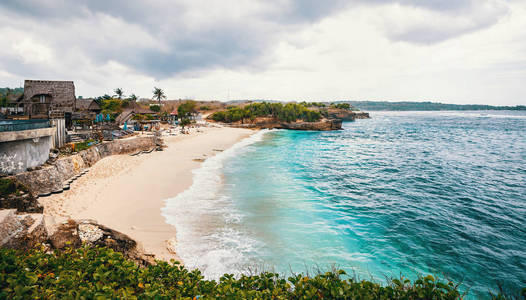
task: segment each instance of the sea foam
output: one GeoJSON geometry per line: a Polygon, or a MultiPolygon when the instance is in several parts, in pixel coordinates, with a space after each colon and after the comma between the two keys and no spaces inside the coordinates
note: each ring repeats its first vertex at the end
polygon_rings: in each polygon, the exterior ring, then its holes
{"type": "Polygon", "coordinates": [[[162,214],[168,223],[176,227],[177,233],[175,250],[185,265],[190,269],[199,268],[206,278],[217,279],[224,273],[241,274],[253,261],[249,263],[249,253],[254,254],[261,245],[247,234],[241,227],[236,225],[240,223],[243,217],[235,208],[230,198],[220,194],[223,184],[222,169],[226,160],[245,151],[251,151],[247,146],[262,140],[264,134],[269,130],[261,130],[242,140],[226,150],[204,161],[200,168],[193,170],[193,184],[186,190],[173,198],[166,199],[162,214]]]}

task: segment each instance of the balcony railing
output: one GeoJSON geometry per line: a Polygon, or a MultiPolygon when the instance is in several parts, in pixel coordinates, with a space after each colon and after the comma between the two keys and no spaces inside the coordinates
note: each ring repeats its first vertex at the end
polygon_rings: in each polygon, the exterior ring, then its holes
{"type": "Polygon", "coordinates": [[[47,128],[51,127],[49,120],[31,119],[33,120],[0,120],[0,132],[14,131],[29,130],[34,129],[47,128]]]}

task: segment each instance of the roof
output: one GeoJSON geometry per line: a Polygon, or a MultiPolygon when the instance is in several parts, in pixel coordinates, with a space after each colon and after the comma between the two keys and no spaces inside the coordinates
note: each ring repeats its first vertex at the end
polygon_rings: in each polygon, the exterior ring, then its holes
{"type": "Polygon", "coordinates": [[[132,109],[133,113],[140,114],[155,114],[157,113],[153,111],[148,108],[136,107],[132,109]]]}
{"type": "Polygon", "coordinates": [[[177,109],[175,109],[169,114],[172,115],[178,115],[178,113],[177,109]]]}
{"type": "Polygon", "coordinates": [[[24,91],[23,102],[29,102],[31,98],[37,95],[48,95],[52,96],[52,102],[56,108],[61,108],[70,111],[74,108],[76,99],[75,96],[75,87],[73,81],[59,81],[37,80],[25,80],[24,85],[24,91]]]}
{"type": "Polygon", "coordinates": [[[101,108],[100,106],[95,100],[91,99],[77,99],[76,102],[76,109],[79,110],[100,110],[101,108]]]}

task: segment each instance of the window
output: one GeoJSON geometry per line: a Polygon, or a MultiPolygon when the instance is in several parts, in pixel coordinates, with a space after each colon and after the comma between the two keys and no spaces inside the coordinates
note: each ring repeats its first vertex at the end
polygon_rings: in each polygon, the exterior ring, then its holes
{"type": "Polygon", "coordinates": [[[40,103],[45,103],[45,95],[40,95],[40,103]]]}

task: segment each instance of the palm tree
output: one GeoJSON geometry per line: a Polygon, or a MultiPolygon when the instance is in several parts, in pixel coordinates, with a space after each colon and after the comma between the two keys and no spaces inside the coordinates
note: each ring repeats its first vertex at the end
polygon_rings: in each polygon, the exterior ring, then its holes
{"type": "Polygon", "coordinates": [[[117,95],[119,100],[122,99],[123,95],[124,94],[122,89],[120,88],[116,88],[114,91],[116,95],[117,95]]]}
{"type": "Polygon", "coordinates": [[[134,94],[132,94],[129,96],[129,100],[133,101],[134,102],[139,98],[134,94]]]}
{"type": "Polygon", "coordinates": [[[166,99],[166,97],[163,90],[159,88],[155,87],[154,86],[153,95],[154,95],[154,99],[157,99],[159,103],[160,108],[161,106],[161,101],[162,99],[166,99]]]}

